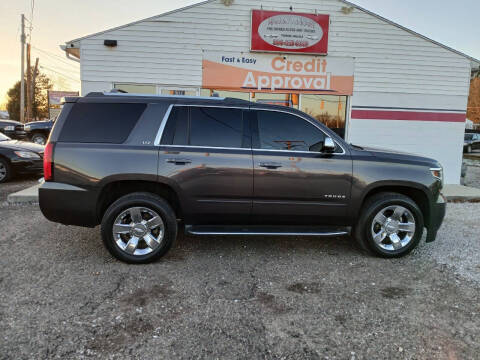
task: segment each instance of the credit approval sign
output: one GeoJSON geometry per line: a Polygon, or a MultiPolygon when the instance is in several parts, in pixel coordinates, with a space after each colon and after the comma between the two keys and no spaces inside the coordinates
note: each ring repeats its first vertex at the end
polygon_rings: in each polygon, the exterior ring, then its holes
{"type": "Polygon", "coordinates": [[[352,95],[354,80],[354,58],[295,55],[255,54],[204,52],[203,57],[203,66],[202,87],[210,89],[252,92],[303,93],[341,95],[352,95]]]}
{"type": "Polygon", "coordinates": [[[252,10],[251,31],[251,50],[263,52],[290,52],[327,55],[328,51],[329,23],[329,15],[287,12],[268,11],[260,10],[252,10]]]}

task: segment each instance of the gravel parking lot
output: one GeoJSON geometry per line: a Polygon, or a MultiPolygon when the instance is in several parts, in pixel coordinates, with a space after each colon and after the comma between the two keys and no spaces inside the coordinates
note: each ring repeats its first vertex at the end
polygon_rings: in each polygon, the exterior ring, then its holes
{"type": "Polygon", "coordinates": [[[39,176],[33,175],[26,175],[22,176],[16,177],[12,179],[5,183],[0,184],[0,205],[7,205],[7,196],[10,194],[38,184],[39,176]]]}
{"type": "Polygon", "coordinates": [[[64,226],[47,222],[36,205],[16,206],[3,203],[0,207],[2,265],[0,269],[0,359],[72,358],[259,359],[478,359],[480,352],[480,244],[478,216],[480,204],[449,204],[447,218],[436,243],[423,245],[409,257],[396,260],[382,260],[361,253],[349,238],[322,239],[314,238],[221,238],[181,237],[167,257],[154,264],[138,266],[127,265],[114,260],[101,245],[99,230],[64,226]]]}

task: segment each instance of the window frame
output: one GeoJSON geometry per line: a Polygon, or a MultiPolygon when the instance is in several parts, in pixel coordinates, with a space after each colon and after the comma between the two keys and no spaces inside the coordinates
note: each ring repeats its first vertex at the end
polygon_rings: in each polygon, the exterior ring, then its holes
{"type": "Polygon", "coordinates": [[[167,110],[163,118],[154,143],[155,146],[163,146],[179,148],[188,148],[211,149],[238,150],[246,150],[251,151],[252,149],[251,133],[249,123],[249,118],[245,116],[245,112],[249,111],[249,107],[235,106],[223,106],[213,105],[191,104],[171,104],[167,110]],[[193,145],[187,144],[183,145],[165,144],[161,143],[164,131],[171,114],[173,107],[189,107],[188,116],[188,126],[189,130],[187,136],[188,143],[190,140],[191,115],[190,108],[194,107],[232,109],[238,109],[242,110],[242,122],[244,127],[242,137],[246,137],[250,140],[246,147],[221,147],[211,146],[193,145]]]}
{"type": "Polygon", "coordinates": [[[326,132],[320,127],[312,121],[304,117],[289,111],[279,110],[281,109],[256,108],[251,109],[251,111],[264,111],[285,113],[298,118],[301,120],[306,122],[313,126],[323,133],[325,137],[329,137],[333,139],[334,143],[343,151],[339,152],[327,153],[321,152],[298,150],[291,150],[269,149],[265,149],[254,147],[257,143],[260,147],[259,140],[259,136],[258,119],[255,115],[252,125],[251,134],[252,132],[252,150],[256,151],[279,152],[289,154],[295,153],[316,154],[342,155],[346,154],[345,148],[331,135],[326,132]]]}
{"type": "Polygon", "coordinates": [[[265,149],[261,149],[255,148],[253,143],[254,129],[252,129],[252,123],[257,119],[251,119],[251,114],[257,111],[266,111],[287,113],[309,123],[315,127],[320,131],[323,132],[326,137],[332,138],[334,142],[343,151],[341,152],[327,153],[330,155],[346,155],[346,151],[343,145],[333,136],[320,127],[316,122],[298,114],[292,112],[279,109],[265,108],[256,107],[252,108],[249,106],[235,106],[213,105],[185,104],[180,104],[176,103],[170,105],[163,118],[155,139],[154,144],[156,146],[161,146],[181,148],[210,148],[215,149],[238,150],[265,151],[272,152],[291,153],[322,154],[327,154],[322,152],[300,151],[265,149]],[[250,123],[249,134],[245,134],[250,137],[250,147],[241,148],[229,147],[228,148],[222,147],[199,146],[185,145],[177,145],[161,144],[161,139],[172,109],[174,106],[193,107],[197,107],[199,106],[204,107],[225,108],[240,109],[244,111],[244,122],[245,120],[245,114],[248,114],[248,120],[250,123]]]}

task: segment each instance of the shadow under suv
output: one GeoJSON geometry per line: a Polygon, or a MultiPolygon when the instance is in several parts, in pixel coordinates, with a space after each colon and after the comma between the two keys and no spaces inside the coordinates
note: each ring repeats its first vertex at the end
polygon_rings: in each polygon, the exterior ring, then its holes
{"type": "Polygon", "coordinates": [[[104,243],[113,256],[130,263],[145,263],[159,258],[171,248],[180,226],[190,235],[295,235],[336,236],[351,234],[363,247],[382,257],[397,257],[409,253],[419,242],[426,227],[428,243],[434,240],[445,215],[445,202],[441,192],[443,180],[442,168],[437,161],[423,157],[363,148],[347,144],[343,139],[308,115],[294,109],[227,98],[177,97],[103,93],[91,93],[84,97],[68,98],[51,134],[44,156],[44,182],[39,190],[40,208],[49,220],[69,225],[92,227],[100,224],[104,243]]]}

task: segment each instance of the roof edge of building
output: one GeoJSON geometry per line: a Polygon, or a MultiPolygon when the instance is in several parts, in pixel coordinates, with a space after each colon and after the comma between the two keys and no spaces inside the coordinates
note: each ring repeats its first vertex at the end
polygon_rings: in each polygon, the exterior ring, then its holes
{"type": "Polygon", "coordinates": [[[81,37],[65,42],[65,44],[70,44],[84,39],[103,34],[109,32],[127,27],[142,22],[154,19],[160,17],[169,15],[198,6],[206,4],[217,0],[205,0],[200,2],[189,5],[176,9],[146,18],[141,19],[122,25],[104,30],[91,34],[81,37]]]}
{"type": "Polygon", "coordinates": [[[373,12],[351,2],[347,0],[338,0],[346,4],[377,18],[412,34],[430,42],[445,49],[467,58],[472,61],[480,65],[480,60],[473,57],[453,48],[439,42],[417,32],[413,30],[399,24],[391,20],[373,12]]]}
{"type": "MultiPolygon", "coordinates": [[[[464,57],[470,60],[480,66],[480,60],[466,54],[460,51],[448,46],[410,29],[384,17],[347,0],[338,0],[344,3],[381,20],[421,38],[456,54],[464,57]]],[[[141,22],[150,20],[175,13],[212,2],[217,0],[206,0],[200,2],[176,9],[150,17],[142,19],[119,26],[101,31],[65,42],[65,44],[69,44],[77,42],[81,40],[106,33],[112,31],[124,28],[141,22]]]]}

